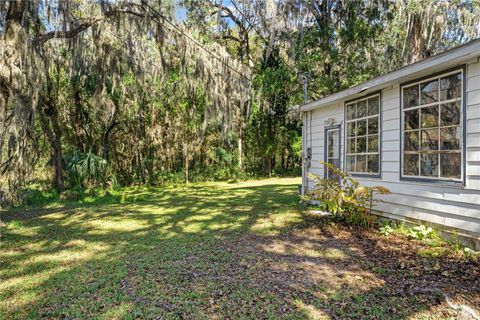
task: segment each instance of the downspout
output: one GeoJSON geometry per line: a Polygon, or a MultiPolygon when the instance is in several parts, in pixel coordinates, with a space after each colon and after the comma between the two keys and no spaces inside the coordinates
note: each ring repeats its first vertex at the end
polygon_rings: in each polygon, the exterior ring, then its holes
{"type": "Polygon", "coordinates": [[[306,172],[306,136],[307,132],[306,128],[307,122],[307,112],[302,112],[302,123],[303,121],[302,130],[302,151],[301,156],[302,154],[302,181],[301,194],[303,197],[306,193],[306,180],[305,178],[307,173],[306,172]]]}

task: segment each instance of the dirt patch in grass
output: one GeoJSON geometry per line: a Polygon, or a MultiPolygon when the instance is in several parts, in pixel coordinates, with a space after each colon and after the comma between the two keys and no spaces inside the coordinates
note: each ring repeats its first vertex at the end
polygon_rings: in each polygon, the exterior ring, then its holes
{"type": "Polygon", "coordinates": [[[192,304],[195,304],[195,315],[199,313],[208,318],[262,318],[288,316],[305,318],[346,319],[405,319],[409,318],[460,319],[475,319],[475,307],[480,305],[480,264],[476,261],[466,259],[451,252],[440,258],[423,258],[420,253],[427,248],[420,242],[410,240],[398,235],[382,236],[375,231],[351,229],[340,225],[327,225],[318,220],[319,224],[296,226],[278,235],[269,236],[254,234],[232,236],[223,234],[216,240],[206,245],[209,249],[159,265],[147,262],[147,267],[138,269],[138,264],[132,261],[129,274],[125,281],[129,283],[127,291],[136,300],[145,300],[144,292],[145,276],[151,281],[158,283],[158,292],[163,301],[155,300],[165,311],[175,312],[180,318],[192,318],[192,304]],[[193,300],[174,301],[178,296],[190,296],[193,300]],[[472,308],[470,316],[465,308],[472,308]]]}

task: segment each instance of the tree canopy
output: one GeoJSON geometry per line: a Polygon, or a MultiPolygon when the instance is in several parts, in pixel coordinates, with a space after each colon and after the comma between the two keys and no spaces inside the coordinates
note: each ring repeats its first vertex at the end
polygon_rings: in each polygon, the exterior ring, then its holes
{"type": "Polygon", "coordinates": [[[0,186],[3,202],[19,201],[20,191],[32,178],[48,178],[56,189],[97,185],[144,183],[148,184],[207,179],[230,179],[253,174],[285,173],[299,168],[301,148],[301,121],[294,106],[303,103],[300,75],[309,75],[309,99],[318,98],[478,37],[480,33],[480,1],[436,1],[422,0],[382,1],[284,0],[278,1],[138,0],[97,1],[77,0],[0,1],[0,186]]]}

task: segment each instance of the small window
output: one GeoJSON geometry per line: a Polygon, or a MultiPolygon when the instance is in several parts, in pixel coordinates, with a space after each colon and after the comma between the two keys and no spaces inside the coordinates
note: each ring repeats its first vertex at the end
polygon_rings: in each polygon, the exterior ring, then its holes
{"type": "Polygon", "coordinates": [[[346,104],[346,135],[345,148],[346,152],[345,167],[346,171],[350,173],[357,174],[378,175],[380,171],[380,95],[376,95],[367,97],[356,101],[350,102],[346,104]]]}
{"type": "Polygon", "coordinates": [[[463,74],[461,70],[449,73],[411,84],[402,87],[402,173],[403,177],[437,180],[449,180],[460,181],[462,177],[462,127],[461,123],[462,113],[462,84],[463,74]]]}

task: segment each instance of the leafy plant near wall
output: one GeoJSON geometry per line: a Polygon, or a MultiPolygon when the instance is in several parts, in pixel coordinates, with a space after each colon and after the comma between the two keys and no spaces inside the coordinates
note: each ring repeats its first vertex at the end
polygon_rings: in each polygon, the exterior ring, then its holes
{"type": "Polygon", "coordinates": [[[369,187],[362,185],[349,174],[339,169],[328,163],[322,162],[326,170],[331,171],[330,178],[323,177],[310,173],[309,175],[315,182],[314,189],[303,199],[307,201],[312,200],[319,201],[319,205],[321,209],[332,213],[338,217],[343,219],[349,224],[364,227],[371,227],[376,217],[371,213],[380,200],[374,196],[382,194],[384,195],[392,193],[387,188],[380,186],[369,187]]]}

